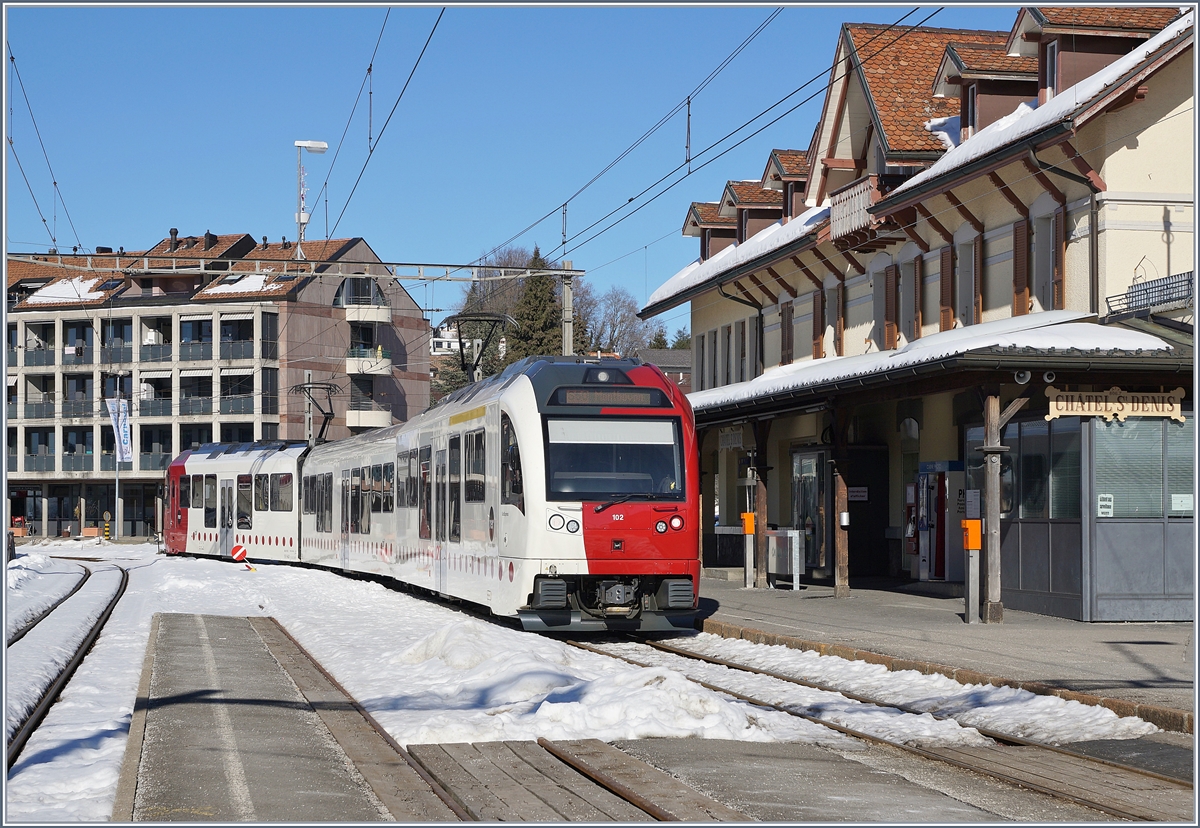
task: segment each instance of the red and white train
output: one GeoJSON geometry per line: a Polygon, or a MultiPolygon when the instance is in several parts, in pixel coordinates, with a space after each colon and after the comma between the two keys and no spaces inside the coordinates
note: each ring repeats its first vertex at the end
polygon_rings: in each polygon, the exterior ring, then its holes
{"type": "Polygon", "coordinates": [[[515,363],[494,377],[459,390],[409,422],[311,448],[300,442],[205,445],[178,455],[166,472],[163,537],[168,553],[296,562],[379,575],[488,608],[495,616],[518,617],[526,629],[543,631],[672,630],[692,627],[699,587],[699,469],[692,409],[683,394],[657,367],[630,360],[535,357],[515,363]]]}

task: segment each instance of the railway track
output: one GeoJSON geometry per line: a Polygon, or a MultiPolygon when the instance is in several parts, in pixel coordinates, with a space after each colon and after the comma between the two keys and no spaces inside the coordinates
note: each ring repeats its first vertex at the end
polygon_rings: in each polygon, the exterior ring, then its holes
{"type": "Polygon", "coordinates": [[[69,593],[26,625],[9,641],[6,656],[9,674],[8,695],[8,720],[10,724],[7,746],[7,767],[11,769],[31,735],[39,726],[88,653],[123,594],[128,583],[128,572],[123,566],[92,571],[69,593]],[[27,680],[21,687],[15,686],[14,676],[27,680]],[[48,629],[61,620],[62,629],[48,629]]]}
{"type": "MultiPolygon", "coordinates": [[[[831,720],[831,710],[820,705],[781,704],[689,674],[683,665],[641,660],[578,641],[567,641],[574,647],[620,659],[640,667],[673,667],[705,687],[756,705],[775,709],[859,739],[893,747],[1125,819],[1163,821],[1192,821],[1194,812],[1192,782],[1145,769],[1097,758],[1072,750],[984,728],[970,727],[986,739],[984,744],[948,747],[923,744],[851,728],[831,720]]],[[[958,721],[911,707],[842,691],[837,688],[700,654],[659,642],[634,638],[638,645],[681,659],[686,659],[842,696],[860,704],[945,721],[958,721]]]]}
{"type": "Polygon", "coordinates": [[[82,575],[72,588],[60,596],[39,612],[26,621],[7,639],[6,646],[10,646],[18,641],[34,628],[54,610],[81,589],[91,575],[91,570],[85,566],[81,566],[82,575]]]}

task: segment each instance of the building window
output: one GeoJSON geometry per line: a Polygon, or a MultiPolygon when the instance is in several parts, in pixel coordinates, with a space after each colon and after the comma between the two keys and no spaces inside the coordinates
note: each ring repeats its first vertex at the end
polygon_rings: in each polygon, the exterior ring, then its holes
{"type": "Polygon", "coordinates": [[[705,386],[705,336],[702,334],[696,338],[696,343],[695,360],[693,372],[697,379],[697,390],[702,390],[705,386]]]}
{"type": "Polygon", "coordinates": [[[1044,65],[1045,79],[1045,101],[1052,99],[1056,93],[1057,80],[1058,76],[1058,50],[1057,41],[1052,41],[1046,45],[1044,65]]]}
{"type": "Polygon", "coordinates": [[[794,307],[792,302],[785,302],[780,307],[780,365],[790,364],[794,358],[794,307]]]}
{"type": "Polygon", "coordinates": [[[723,366],[724,384],[728,385],[733,382],[733,371],[732,326],[724,326],[722,330],[723,366]]]}
{"type": "Polygon", "coordinates": [[[1096,513],[1098,518],[1160,518],[1165,515],[1188,518],[1194,514],[1193,481],[1193,448],[1194,420],[1190,413],[1182,424],[1172,420],[1134,419],[1109,422],[1097,421],[1095,425],[1095,483],[1096,513]]]}
{"type": "Polygon", "coordinates": [[[261,317],[261,355],[263,359],[278,359],[278,338],[279,334],[278,323],[278,314],[268,313],[263,313],[261,317]]]}
{"type": "MultiPolygon", "coordinates": [[[[1048,423],[1041,419],[1008,423],[1001,440],[1011,450],[1001,455],[1000,490],[1000,517],[1005,520],[1017,518],[1029,520],[1079,519],[1081,515],[1081,427],[1079,418],[1063,417],[1048,423]]],[[[986,489],[983,452],[984,426],[974,426],[966,430],[966,488],[982,490],[986,489]]]]}
{"type": "Polygon", "coordinates": [[[718,370],[717,331],[713,330],[708,333],[709,347],[709,370],[710,382],[709,387],[716,387],[719,385],[718,370]]]}
{"type": "Polygon", "coordinates": [[[966,121],[965,126],[967,131],[965,137],[969,137],[973,134],[977,127],[977,85],[973,84],[967,88],[966,99],[966,121]]]}

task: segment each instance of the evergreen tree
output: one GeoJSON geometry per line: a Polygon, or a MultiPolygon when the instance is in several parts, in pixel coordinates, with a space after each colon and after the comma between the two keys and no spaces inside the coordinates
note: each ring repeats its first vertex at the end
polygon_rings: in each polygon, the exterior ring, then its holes
{"type": "Polygon", "coordinates": [[[675,333],[673,340],[670,347],[673,349],[691,349],[691,337],[690,332],[681,326],[675,333]]]}
{"type": "Polygon", "coordinates": [[[647,346],[650,349],[667,349],[668,345],[664,328],[658,327],[654,332],[647,346]]]}
{"type": "MultiPolygon", "coordinates": [[[[562,313],[554,278],[545,274],[534,274],[525,279],[521,297],[513,311],[513,317],[517,324],[516,330],[507,332],[507,350],[504,363],[509,364],[527,356],[560,354],[562,350],[562,313]]],[[[549,266],[536,245],[532,257],[527,267],[533,271],[545,269],[549,266]]]]}

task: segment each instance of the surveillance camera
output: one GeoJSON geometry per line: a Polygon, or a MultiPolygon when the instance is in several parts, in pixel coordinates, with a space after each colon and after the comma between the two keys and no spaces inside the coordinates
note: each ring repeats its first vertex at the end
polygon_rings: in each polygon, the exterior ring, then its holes
{"type": "Polygon", "coordinates": [[[1046,371],[1043,375],[1043,381],[1047,384],[1053,383],[1056,378],[1055,372],[1051,371],[1046,371]]]}
{"type": "Polygon", "coordinates": [[[1014,373],[1014,379],[1016,383],[1023,385],[1028,383],[1031,378],[1031,373],[1027,370],[1020,370],[1015,372],[1014,373]]]}

